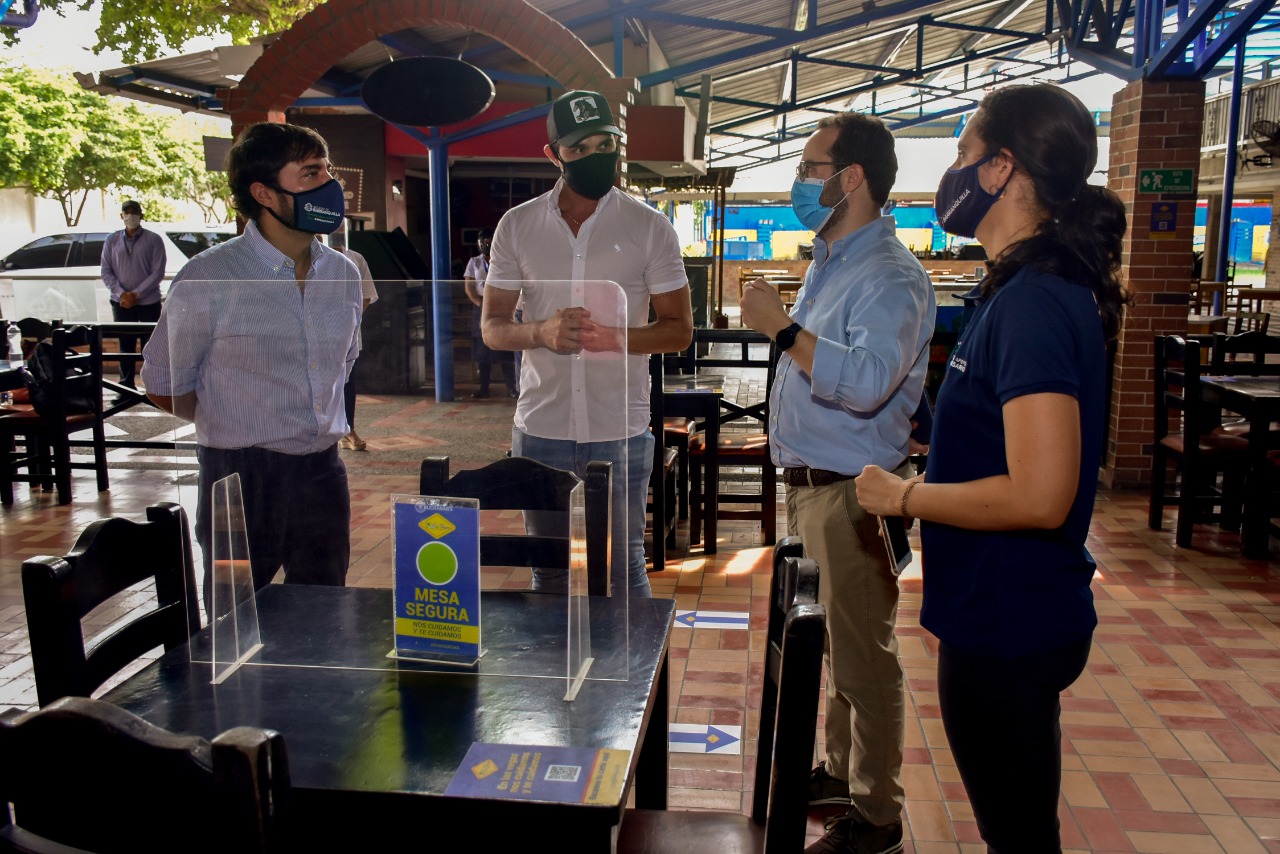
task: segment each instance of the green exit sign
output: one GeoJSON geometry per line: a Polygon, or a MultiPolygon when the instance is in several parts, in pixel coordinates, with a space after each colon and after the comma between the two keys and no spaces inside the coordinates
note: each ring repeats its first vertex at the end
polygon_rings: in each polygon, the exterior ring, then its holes
{"type": "Polygon", "coordinates": [[[1139,171],[1139,192],[1150,193],[1191,193],[1194,189],[1194,169],[1144,169],[1139,171]]]}

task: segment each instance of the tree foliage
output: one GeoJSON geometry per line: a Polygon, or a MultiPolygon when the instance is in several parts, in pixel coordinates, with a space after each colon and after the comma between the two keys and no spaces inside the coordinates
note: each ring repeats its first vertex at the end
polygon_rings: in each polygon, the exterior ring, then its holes
{"type": "Polygon", "coordinates": [[[84,90],[71,77],[37,69],[0,63],[0,188],[27,188],[30,192],[60,202],[67,225],[77,225],[90,192],[104,189],[135,197],[160,196],[193,200],[207,194],[207,179],[199,146],[176,128],[173,118],[140,109],[137,105],[84,90]]]}
{"type": "Polygon", "coordinates": [[[101,15],[94,51],[118,50],[130,61],[139,61],[179,52],[188,41],[200,37],[230,38],[233,43],[243,44],[255,36],[282,31],[303,15],[321,4],[322,0],[145,0],[42,0],[42,9],[64,15],[99,7],[101,15]]]}

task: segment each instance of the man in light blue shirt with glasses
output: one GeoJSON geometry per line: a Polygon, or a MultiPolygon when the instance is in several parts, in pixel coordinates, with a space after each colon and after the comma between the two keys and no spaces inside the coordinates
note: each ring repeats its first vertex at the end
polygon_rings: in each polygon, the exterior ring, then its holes
{"type": "Polygon", "coordinates": [[[741,304],[744,323],[774,339],[782,353],[771,393],[769,435],[773,461],[783,470],[789,533],[801,536],[806,554],[817,561],[821,575],[820,600],[827,610],[826,759],[812,772],[810,805],[849,805],[849,813],[829,823],[826,835],[807,849],[807,854],[850,851],[892,854],[902,850],[904,681],[894,630],[898,597],[897,580],[875,518],[860,510],[852,480],[870,463],[906,477],[912,417],[921,401],[936,308],[931,283],[920,263],[895,236],[892,218],[880,216],[898,170],[892,135],[879,119],[847,113],[822,119],[806,145],[792,192],[792,206],[803,223],[816,233],[813,260],[789,317],[776,290],[760,279],[745,288],[741,304]]]}

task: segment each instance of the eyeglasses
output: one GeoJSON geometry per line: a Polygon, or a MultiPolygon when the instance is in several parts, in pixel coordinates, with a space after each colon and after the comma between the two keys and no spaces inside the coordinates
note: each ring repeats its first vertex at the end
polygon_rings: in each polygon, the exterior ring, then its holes
{"type": "Polygon", "coordinates": [[[843,164],[835,162],[800,160],[796,168],[796,174],[799,179],[803,180],[809,177],[809,173],[813,167],[822,166],[839,166],[843,164]]]}

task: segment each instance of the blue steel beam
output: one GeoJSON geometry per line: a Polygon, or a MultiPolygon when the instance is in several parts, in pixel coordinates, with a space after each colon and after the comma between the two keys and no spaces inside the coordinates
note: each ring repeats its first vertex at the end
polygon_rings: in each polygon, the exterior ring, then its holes
{"type": "Polygon", "coordinates": [[[152,70],[132,67],[128,73],[110,76],[101,75],[102,82],[118,88],[131,84],[145,85],[150,84],[173,91],[199,97],[212,97],[216,95],[216,86],[197,82],[152,70]]]}
{"type": "Polygon", "coordinates": [[[1241,10],[1195,59],[1191,65],[1191,74],[1200,80],[1207,72],[1219,63],[1231,47],[1237,46],[1244,58],[1245,37],[1250,33],[1254,26],[1275,5],[1275,0],[1253,0],[1245,9],[1241,10]]]}
{"type": "MultiPolygon", "coordinates": [[[[1230,0],[1201,0],[1190,14],[1182,20],[1177,31],[1151,58],[1149,65],[1149,76],[1158,78],[1168,72],[1173,64],[1183,62],[1185,53],[1193,41],[1206,30],[1222,10],[1229,4],[1230,0]]],[[[1267,5],[1272,5],[1270,0],[1267,5]]]]}
{"type": "MultiPolygon", "coordinates": [[[[884,88],[906,80],[935,74],[939,71],[1012,49],[1041,44],[1044,34],[1019,31],[1003,31],[1013,35],[1019,41],[993,46],[982,51],[971,51],[963,55],[954,55],[950,59],[931,65],[928,70],[869,66],[858,63],[847,63],[843,61],[797,55],[798,61],[881,72],[888,72],[875,81],[867,81],[875,84],[873,88],[884,88]]],[[[763,119],[789,110],[800,109],[841,96],[837,95],[803,103],[791,100],[779,105],[764,105],[765,113],[750,120],[763,119]]],[[[939,22],[929,20],[927,16],[914,22],[917,32],[922,31],[923,26],[939,26],[939,22]]],[[[754,107],[759,105],[749,102],[733,102],[720,96],[713,96],[712,101],[754,107]]],[[[677,94],[681,97],[699,97],[698,93],[687,87],[677,87],[677,94]]],[[[775,64],[771,62],[739,73],[748,73],[766,68],[775,64]]],[[[885,31],[883,35],[893,35],[901,28],[900,24],[885,31]]],[[[865,88],[844,89],[842,92],[861,93],[865,88]]],[[[873,40],[882,34],[872,34],[862,37],[867,40],[873,40]]],[[[711,131],[720,133],[726,126],[715,126],[711,131]]]]}
{"type": "Polygon", "coordinates": [[[969,57],[946,59],[903,74],[889,75],[791,104],[782,105],[755,115],[738,118],[712,127],[711,132],[716,133],[766,119],[783,113],[820,106],[829,102],[843,100],[868,92],[899,84],[911,79],[922,78],[937,71],[976,60],[997,56],[1020,47],[1043,41],[1042,34],[1019,42],[999,45],[976,51],[969,57]]]}
{"type": "MultiPolygon", "coordinates": [[[[827,24],[811,25],[808,29],[766,40],[680,65],[656,71],[638,78],[642,89],[675,81],[721,65],[772,53],[813,40],[877,22],[888,12],[898,15],[909,14],[932,5],[935,0],[906,0],[887,9],[876,7],[827,24]]],[[[646,12],[633,13],[633,17],[644,19],[646,12]]]]}
{"type": "Polygon", "coordinates": [[[633,16],[639,19],[719,31],[736,32],[770,38],[788,38],[797,31],[791,29],[761,25],[749,24],[655,10],[647,10],[633,16]]]}
{"type": "Polygon", "coordinates": [[[1229,0],[1202,0],[1192,8],[1188,0],[1147,0],[1121,0],[1117,8],[1114,0],[1096,0],[1056,0],[1059,14],[1070,26],[1067,50],[1072,57],[1123,79],[1204,79],[1215,74],[1215,68],[1229,50],[1275,6],[1274,0],[1253,0],[1230,19],[1211,41],[1206,36],[1232,4],[1229,0]],[[1177,31],[1166,40],[1163,33],[1170,10],[1176,15],[1177,31]],[[1129,52],[1117,46],[1124,36],[1131,37],[1132,47],[1129,52]],[[1088,41],[1091,25],[1097,41],[1088,41]],[[1193,59],[1186,61],[1187,51],[1192,51],[1193,59]]]}
{"type": "MultiPolygon", "coordinates": [[[[871,111],[871,115],[876,115],[883,119],[891,130],[903,129],[954,115],[971,113],[980,104],[978,99],[969,99],[967,104],[944,109],[921,116],[904,117],[900,115],[905,108],[897,106],[871,111]]],[[[735,134],[741,139],[755,139],[761,145],[742,151],[728,151],[722,148],[712,150],[724,158],[746,156],[758,159],[752,152],[809,136],[817,126],[814,121],[795,128],[787,139],[777,139],[770,137],[750,137],[744,134],[735,134]]],[[[798,156],[796,151],[765,159],[760,162],[738,167],[741,170],[798,156]]],[[[1070,83],[1096,76],[1100,72],[1091,69],[1081,73],[1068,75],[1059,82],[1070,83]]],[[[1005,75],[1007,80],[1017,80],[1033,77],[1042,73],[1042,69],[1030,69],[1022,73],[1005,75]]],[[[922,104],[926,107],[936,103],[954,100],[954,96],[946,95],[926,99],[922,104]]],[[[1094,123],[1103,125],[1096,114],[1094,123]]]]}

